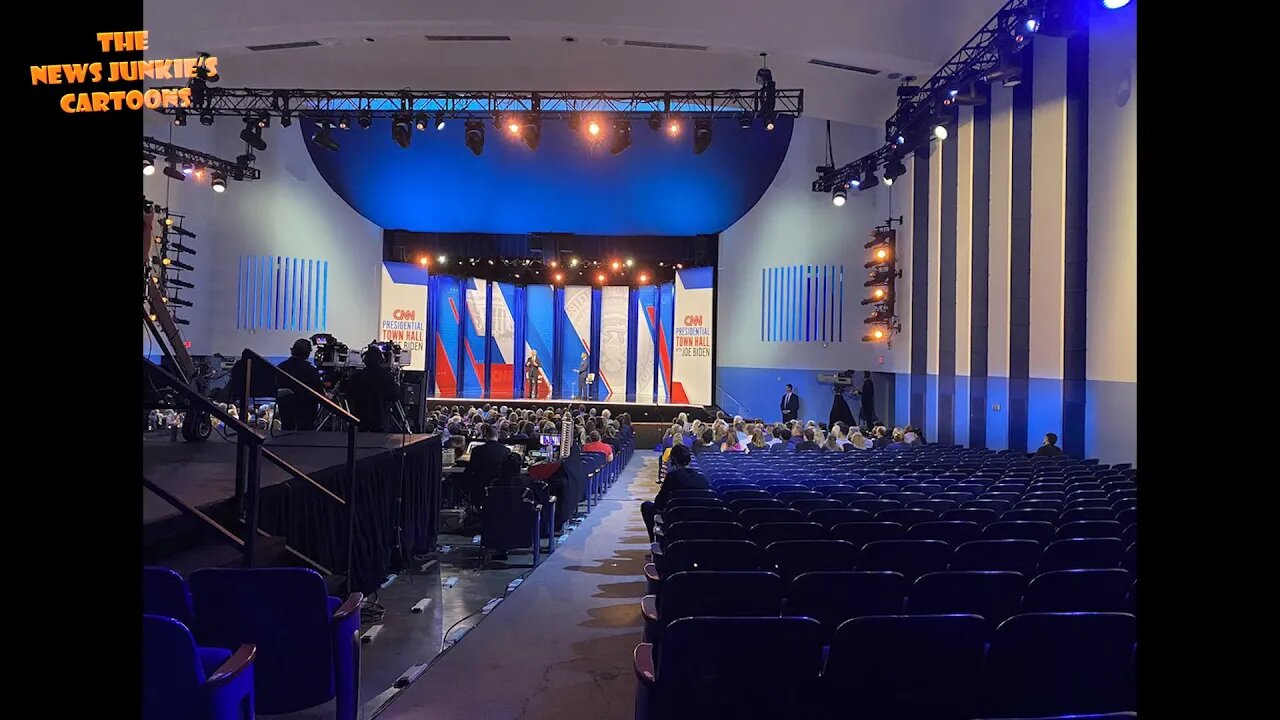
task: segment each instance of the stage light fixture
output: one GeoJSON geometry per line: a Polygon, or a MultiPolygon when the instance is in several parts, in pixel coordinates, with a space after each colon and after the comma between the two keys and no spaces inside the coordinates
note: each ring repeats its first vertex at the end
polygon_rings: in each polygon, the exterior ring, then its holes
{"type": "Polygon", "coordinates": [[[588,122],[587,129],[588,133],[592,136],[598,136],[601,130],[598,120],[592,119],[588,122]]]}
{"type": "Polygon", "coordinates": [[[648,116],[648,125],[650,129],[656,132],[662,127],[662,118],[661,114],[655,111],[648,116]]]}
{"type": "Polygon", "coordinates": [[[337,151],[340,145],[332,138],[331,125],[328,120],[323,120],[319,122],[317,133],[316,131],[310,140],[321,147],[331,151],[337,151]]]}
{"type": "Polygon", "coordinates": [[[540,114],[530,114],[524,122],[522,135],[526,145],[531,150],[537,150],[540,142],[541,128],[541,118],[540,114]]]}
{"type": "Polygon", "coordinates": [[[391,135],[393,139],[401,148],[408,149],[411,143],[412,137],[412,132],[409,114],[397,114],[393,119],[391,130],[391,135]]]}
{"type": "Polygon", "coordinates": [[[429,259],[425,256],[419,257],[419,264],[425,267],[429,265],[429,259]]]}
{"type": "Polygon", "coordinates": [[[361,129],[368,129],[372,123],[372,112],[368,109],[359,111],[357,121],[361,129]]]}
{"type": "Polygon", "coordinates": [[[495,263],[496,262],[492,259],[490,259],[487,261],[490,266],[493,266],[495,263]]]}
{"type": "Polygon", "coordinates": [[[854,189],[859,189],[862,183],[862,179],[856,177],[847,182],[847,187],[854,189]]]}
{"type": "Polygon", "coordinates": [[[677,270],[682,269],[683,269],[683,264],[681,263],[677,263],[676,262],[675,267],[677,270]]]}
{"type": "Polygon", "coordinates": [[[773,131],[776,126],[776,117],[774,113],[764,113],[764,126],[767,131],[773,131]]]}
{"type": "Polygon", "coordinates": [[[447,256],[443,254],[442,254],[437,257],[437,261],[442,265],[447,263],[447,256]]]}
{"type": "Polygon", "coordinates": [[[554,280],[557,284],[563,280],[563,274],[558,272],[554,274],[554,280]]]}
{"type": "Polygon", "coordinates": [[[868,335],[863,336],[862,340],[865,342],[877,342],[884,341],[887,337],[888,333],[884,327],[878,326],[871,329],[868,335]]]}
{"type": "Polygon", "coordinates": [[[227,184],[225,175],[219,172],[215,172],[212,177],[211,186],[214,192],[221,193],[225,192],[227,184]]]}
{"type": "Polygon", "coordinates": [[[894,184],[895,180],[894,178],[886,176],[884,178],[884,182],[886,186],[890,187],[894,184]]]}
{"type": "Polygon", "coordinates": [[[903,135],[899,134],[895,139],[895,143],[900,146],[905,144],[906,141],[903,135]]]}
{"type": "Polygon", "coordinates": [[[257,122],[257,127],[263,129],[269,127],[270,123],[270,115],[263,113],[258,117],[257,122]]]}
{"type": "Polygon", "coordinates": [[[165,298],[164,301],[168,304],[180,307],[192,307],[194,303],[177,297],[172,298],[165,298]]]}
{"type": "Polygon", "coordinates": [[[344,131],[350,129],[350,123],[349,116],[344,113],[339,119],[338,124],[338,128],[344,131]]]}
{"type": "Polygon", "coordinates": [[[186,175],[178,169],[173,161],[170,161],[163,170],[164,175],[172,179],[180,181],[185,181],[186,175]]]}
{"type": "MultiPolygon", "coordinates": [[[[170,278],[165,281],[167,285],[179,288],[192,289],[195,287],[192,283],[176,278],[170,278]]],[[[153,281],[159,282],[153,276],[153,281]]]]}
{"type": "Polygon", "coordinates": [[[550,267],[554,268],[558,266],[558,262],[556,260],[552,260],[547,263],[549,267],[550,267]]]}
{"type": "Polygon", "coordinates": [[[187,125],[187,112],[182,109],[177,109],[174,115],[173,124],[180,127],[187,125]]]}
{"type": "Polygon", "coordinates": [[[507,123],[507,130],[513,135],[518,135],[521,131],[521,124],[517,117],[513,115],[508,118],[507,123]]]}
{"type": "Polygon", "coordinates": [[[419,131],[425,131],[427,127],[428,121],[426,115],[422,113],[418,113],[415,118],[415,129],[419,131]]]}
{"type": "Polygon", "coordinates": [[[938,124],[933,127],[932,133],[934,138],[940,141],[945,141],[949,134],[945,124],[938,124]]]}
{"type": "Polygon", "coordinates": [[[906,173],[906,168],[900,157],[893,156],[888,161],[884,169],[884,175],[886,182],[895,181],[906,173]]]}
{"type": "Polygon", "coordinates": [[[681,128],[679,121],[674,118],[670,118],[667,123],[667,134],[673,137],[679,135],[681,128]]]}
{"type": "Polygon", "coordinates": [[[148,154],[144,154],[142,171],[144,176],[152,176],[155,172],[155,157],[148,154]]]}
{"type": "Polygon", "coordinates": [[[1040,30],[1042,23],[1044,11],[1043,3],[1039,0],[1032,0],[1028,3],[1025,16],[1023,17],[1022,28],[1026,33],[1035,33],[1040,30]]]}
{"type": "Polygon", "coordinates": [[[174,220],[172,217],[166,216],[163,222],[167,226],[174,226],[174,220]]]}
{"type": "Polygon", "coordinates": [[[291,126],[293,121],[292,114],[286,111],[282,114],[280,122],[281,126],[286,128],[291,126]]]}
{"type": "Polygon", "coordinates": [[[708,148],[712,141],[712,120],[704,119],[695,120],[693,137],[694,151],[696,155],[700,155],[708,148]]]}
{"type": "Polygon", "coordinates": [[[631,268],[634,264],[634,260],[631,258],[626,258],[625,263],[626,267],[631,268]]]}
{"type": "Polygon", "coordinates": [[[610,149],[610,153],[614,155],[620,154],[631,146],[631,126],[629,120],[624,119],[615,121],[614,126],[613,140],[610,149]]]}
{"type": "Polygon", "coordinates": [[[215,118],[212,112],[208,110],[205,110],[200,113],[199,119],[201,124],[205,126],[211,126],[214,122],[215,118]]]}
{"type": "Polygon", "coordinates": [[[873,168],[868,168],[861,182],[860,189],[864,191],[874,187],[880,182],[873,168]]]}
{"type": "Polygon", "coordinates": [[[598,282],[602,283],[606,281],[606,276],[602,273],[598,274],[596,278],[598,282]]]}
{"type": "Polygon", "coordinates": [[[569,267],[576,267],[579,263],[579,259],[575,257],[571,257],[569,261],[569,267]]]}
{"type": "Polygon", "coordinates": [[[847,191],[842,187],[834,189],[832,196],[832,202],[837,207],[843,207],[847,200],[847,191]]]}
{"type": "Polygon", "coordinates": [[[260,151],[266,151],[267,145],[262,138],[262,130],[260,125],[256,125],[251,119],[245,118],[246,125],[240,134],[240,138],[251,147],[260,151]]]}
{"type": "Polygon", "coordinates": [[[437,113],[435,117],[435,127],[437,131],[441,131],[445,128],[446,122],[443,113],[437,113]]]}
{"type": "Polygon", "coordinates": [[[639,283],[644,284],[648,282],[648,274],[641,273],[638,277],[639,283]]]}
{"type": "Polygon", "coordinates": [[[611,264],[611,268],[615,271],[619,271],[620,267],[621,267],[619,262],[614,260],[611,264]]]}
{"type": "Polygon", "coordinates": [[[1130,3],[1130,0],[1102,0],[1102,4],[1105,9],[1112,10],[1120,9],[1126,6],[1130,3]]]}
{"type": "Polygon", "coordinates": [[[465,142],[467,147],[472,151],[474,155],[479,156],[483,152],[485,137],[485,129],[482,121],[476,119],[466,120],[465,142]]]}
{"type": "Polygon", "coordinates": [[[753,119],[750,114],[743,113],[739,116],[738,121],[739,125],[741,129],[750,129],[752,125],[753,119]]]}

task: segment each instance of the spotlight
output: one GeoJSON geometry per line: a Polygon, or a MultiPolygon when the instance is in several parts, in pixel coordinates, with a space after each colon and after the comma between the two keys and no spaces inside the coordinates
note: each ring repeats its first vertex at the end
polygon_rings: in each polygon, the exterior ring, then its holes
{"type": "Polygon", "coordinates": [[[620,270],[621,265],[618,261],[614,261],[611,263],[611,267],[615,272],[619,270],[620,270]]]}
{"type": "Polygon", "coordinates": [[[201,112],[199,119],[201,124],[207,126],[211,126],[214,122],[214,116],[211,111],[205,110],[201,112]]]}
{"type": "Polygon", "coordinates": [[[895,183],[895,179],[891,177],[885,176],[884,181],[885,185],[890,187],[895,183]]]}
{"type": "Polygon", "coordinates": [[[447,256],[443,254],[442,254],[437,257],[437,261],[442,265],[447,263],[447,256]]]}
{"type": "Polygon", "coordinates": [[[602,273],[597,275],[597,281],[601,283],[605,282],[606,278],[606,276],[602,273]]]}
{"type": "Polygon", "coordinates": [[[361,129],[368,129],[372,123],[372,114],[369,109],[359,111],[357,121],[361,129]]]}
{"type": "Polygon", "coordinates": [[[552,260],[548,262],[548,265],[553,268],[558,267],[558,263],[556,260],[552,260]]]}
{"type": "Polygon", "coordinates": [[[600,126],[597,120],[593,119],[588,122],[587,128],[588,132],[591,136],[598,136],[601,130],[600,126]]]}
{"type": "Polygon", "coordinates": [[[417,113],[415,120],[415,129],[419,131],[423,131],[427,129],[428,121],[426,115],[422,113],[417,113]]]}
{"type": "Polygon", "coordinates": [[[846,204],[847,198],[847,192],[845,188],[842,187],[834,189],[832,199],[833,204],[837,207],[842,207],[846,204]]]}
{"type": "Polygon", "coordinates": [[[740,128],[745,129],[750,129],[753,121],[752,117],[748,114],[745,113],[739,116],[738,121],[740,128]]]}
{"type": "Polygon", "coordinates": [[[281,126],[286,128],[291,126],[293,121],[291,113],[286,112],[282,114],[280,121],[281,126]]]}
{"type": "Polygon", "coordinates": [[[936,124],[933,129],[933,137],[940,141],[945,141],[947,138],[949,133],[945,125],[941,124],[936,124]]]}
{"type": "Polygon", "coordinates": [[[540,114],[532,114],[524,121],[523,132],[523,139],[530,150],[537,150],[540,141],[541,119],[540,114]]]}
{"type": "Polygon", "coordinates": [[[485,129],[482,121],[473,119],[466,121],[465,142],[467,147],[472,151],[474,155],[478,156],[483,152],[485,136],[485,129]]]}
{"type": "Polygon", "coordinates": [[[507,126],[508,131],[513,135],[518,135],[521,130],[521,124],[515,116],[512,116],[508,119],[507,126]]]}
{"type": "Polygon", "coordinates": [[[167,226],[174,226],[174,219],[170,216],[166,216],[164,219],[164,224],[167,226]]]}
{"type": "Polygon", "coordinates": [[[678,120],[674,118],[670,118],[667,123],[667,133],[671,136],[677,136],[680,132],[681,128],[678,120]]]}
{"type": "Polygon", "coordinates": [[[182,173],[187,176],[192,175],[195,169],[191,163],[183,163],[182,168],[182,173]]]}
{"type": "Polygon", "coordinates": [[[655,111],[650,114],[647,122],[650,129],[656,132],[662,127],[662,119],[661,114],[655,111]]]}
{"type": "Polygon", "coordinates": [[[257,118],[257,124],[258,128],[264,129],[270,126],[270,116],[264,113],[257,118]]]}
{"type": "Polygon", "coordinates": [[[319,127],[316,133],[310,138],[313,142],[321,147],[331,151],[337,151],[340,145],[333,139],[331,134],[332,126],[328,120],[324,120],[319,122],[319,127]]]}
{"type": "Polygon", "coordinates": [[[1130,3],[1130,0],[1102,0],[1102,4],[1105,9],[1112,10],[1120,9],[1126,6],[1130,3]]]}
{"type": "Polygon", "coordinates": [[[268,148],[261,135],[262,131],[261,126],[255,125],[251,119],[245,119],[246,126],[240,134],[240,138],[251,147],[260,151],[264,151],[268,148]]]}
{"type": "Polygon", "coordinates": [[[775,116],[771,113],[766,113],[764,117],[764,126],[767,131],[771,131],[775,129],[776,123],[775,116]]]}
{"type": "Polygon", "coordinates": [[[895,139],[895,144],[900,146],[905,144],[906,141],[904,136],[900,134],[895,139]]]}
{"type": "Polygon", "coordinates": [[[222,193],[225,192],[227,184],[225,175],[219,172],[214,172],[212,178],[211,185],[213,190],[218,193],[222,193]]]}
{"type": "Polygon", "coordinates": [[[152,176],[155,172],[155,158],[151,155],[144,155],[142,171],[144,176],[152,176]]]}
{"type": "Polygon", "coordinates": [[[862,182],[860,178],[855,177],[848,182],[845,186],[854,189],[859,189],[862,182]]]}
{"type": "Polygon", "coordinates": [[[425,267],[429,264],[429,260],[427,256],[423,256],[419,258],[419,264],[425,267]]]}
{"type": "Polygon", "coordinates": [[[868,168],[860,185],[860,189],[864,191],[874,187],[879,183],[879,179],[877,177],[873,168],[868,168]]]}
{"type": "Polygon", "coordinates": [[[897,179],[906,173],[906,167],[899,157],[892,157],[887,163],[884,170],[884,176],[887,182],[897,179]]]}
{"type": "Polygon", "coordinates": [[[437,113],[435,117],[435,127],[437,131],[442,131],[445,127],[445,119],[443,113],[437,113]]]}
{"type": "Polygon", "coordinates": [[[633,259],[629,258],[628,257],[625,261],[625,266],[629,268],[633,267],[634,263],[633,259]]]}
{"type": "Polygon", "coordinates": [[[705,119],[695,120],[693,136],[694,148],[695,155],[700,155],[708,148],[712,141],[712,124],[710,120],[705,119]]]}
{"type": "Polygon", "coordinates": [[[861,339],[865,342],[876,342],[884,340],[887,336],[886,330],[882,327],[874,327],[870,332],[870,333],[861,339]]]}
{"type": "Polygon", "coordinates": [[[496,262],[492,259],[490,259],[487,261],[490,266],[493,266],[495,263],[496,262]]]}
{"type": "Polygon", "coordinates": [[[174,116],[173,124],[180,127],[186,125],[187,121],[187,112],[182,109],[176,109],[174,116]]]}
{"type": "Polygon", "coordinates": [[[683,269],[683,264],[681,263],[677,263],[676,262],[675,267],[677,270],[682,269],[683,269]]]}
{"type": "Polygon", "coordinates": [[[338,125],[339,129],[344,130],[348,130],[350,127],[350,123],[349,116],[345,113],[339,118],[338,125]]]}
{"type": "Polygon", "coordinates": [[[610,150],[610,154],[618,155],[631,146],[631,128],[630,121],[624,119],[615,121],[613,139],[610,150]]]}
{"type": "Polygon", "coordinates": [[[185,181],[186,175],[177,169],[176,165],[172,161],[163,169],[163,174],[168,177],[180,181],[185,181]]]}
{"type": "Polygon", "coordinates": [[[563,274],[558,272],[554,274],[554,280],[557,284],[563,280],[563,274]]]}
{"type": "Polygon", "coordinates": [[[393,139],[401,148],[408,149],[412,139],[410,116],[406,113],[394,116],[391,131],[391,135],[393,139]]]}
{"type": "Polygon", "coordinates": [[[580,113],[576,112],[570,112],[567,117],[566,122],[567,127],[571,132],[575,132],[579,129],[580,123],[580,113]]]}
{"type": "Polygon", "coordinates": [[[648,282],[648,274],[641,273],[638,278],[640,284],[644,284],[648,282]]]}
{"type": "Polygon", "coordinates": [[[569,266],[571,267],[575,267],[579,264],[579,260],[575,257],[571,257],[569,261],[569,266]]]}

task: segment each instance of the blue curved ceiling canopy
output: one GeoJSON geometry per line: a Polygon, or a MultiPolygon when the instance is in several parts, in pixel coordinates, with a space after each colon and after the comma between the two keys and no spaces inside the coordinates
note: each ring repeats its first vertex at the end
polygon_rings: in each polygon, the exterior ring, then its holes
{"type": "Polygon", "coordinates": [[[539,148],[533,152],[518,138],[486,121],[484,151],[476,157],[464,143],[464,122],[454,119],[442,130],[413,131],[409,149],[400,148],[391,138],[391,119],[377,118],[369,129],[331,130],[341,148],[332,152],[309,141],[318,128],[309,117],[297,122],[316,167],[329,185],[359,213],[382,228],[427,232],[469,232],[503,234],[545,232],[605,235],[654,235],[685,236],[719,233],[743,216],[764,194],[781,166],[792,136],[793,118],[780,116],[773,131],[766,131],[759,121],[743,130],[734,119],[714,121],[712,144],[700,155],[693,153],[693,123],[685,117],[678,137],[651,130],[645,122],[631,122],[632,146],[617,156],[610,154],[611,120],[605,115],[600,141],[587,142],[585,130],[570,131],[563,120],[543,120],[539,148]]]}

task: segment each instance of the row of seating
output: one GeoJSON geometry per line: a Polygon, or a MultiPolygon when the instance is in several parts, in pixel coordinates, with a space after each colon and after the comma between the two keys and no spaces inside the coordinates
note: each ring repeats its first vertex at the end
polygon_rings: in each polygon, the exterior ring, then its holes
{"type": "Polygon", "coordinates": [[[827,528],[846,523],[889,522],[911,529],[920,525],[955,528],[960,531],[971,527],[975,538],[979,534],[996,540],[1003,537],[1036,539],[1046,542],[1052,539],[1100,537],[1125,538],[1125,530],[1136,526],[1136,512],[1122,515],[1097,513],[1060,515],[1051,510],[1013,509],[1000,514],[989,508],[954,509],[940,513],[925,508],[895,508],[876,510],[860,507],[844,508],[837,505],[811,504],[807,501],[794,501],[802,504],[761,506],[758,502],[734,501],[747,504],[731,507],[669,503],[661,514],[663,525],[680,522],[709,522],[736,523],[748,528],[767,523],[815,523],[827,528]]]}

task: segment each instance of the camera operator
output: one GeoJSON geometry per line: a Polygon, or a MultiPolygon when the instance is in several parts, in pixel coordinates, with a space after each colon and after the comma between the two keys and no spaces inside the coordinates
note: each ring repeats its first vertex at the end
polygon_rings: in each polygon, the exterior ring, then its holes
{"type": "Polygon", "coordinates": [[[363,432],[387,432],[391,426],[391,408],[398,398],[399,389],[390,370],[385,365],[385,355],[376,347],[369,347],[363,355],[364,366],[351,374],[342,384],[352,413],[359,419],[359,430],[363,432]]]}
{"type": "MultiPolygon", "coordinates": [[[[315,426],[317,414],[317,402],[308,394],[291,386],[282,380],[279,384],[277,394],[282,425],[285,430],[312,430],[315,426]]],[[[312,342],[302,337],[293,344],[290,357],[279,364],[279,368],[300,381],[309,388],[322,395],[324,394],[324,386],[319,372],[308,359],[312,350],[312,342]]]]}
{"type": "MultiPolygon", "coordinates": [[[[841,422],[848,426],[855,424],[854,416],[845,397],[846,386],[838,383],[833,386],[834,393],[832,406],[829,417],[828,427],[831,428],[835,426],[837,422],[841,422]]],[[[852,374],[850,371],[850,378],[852,374]]]]}

